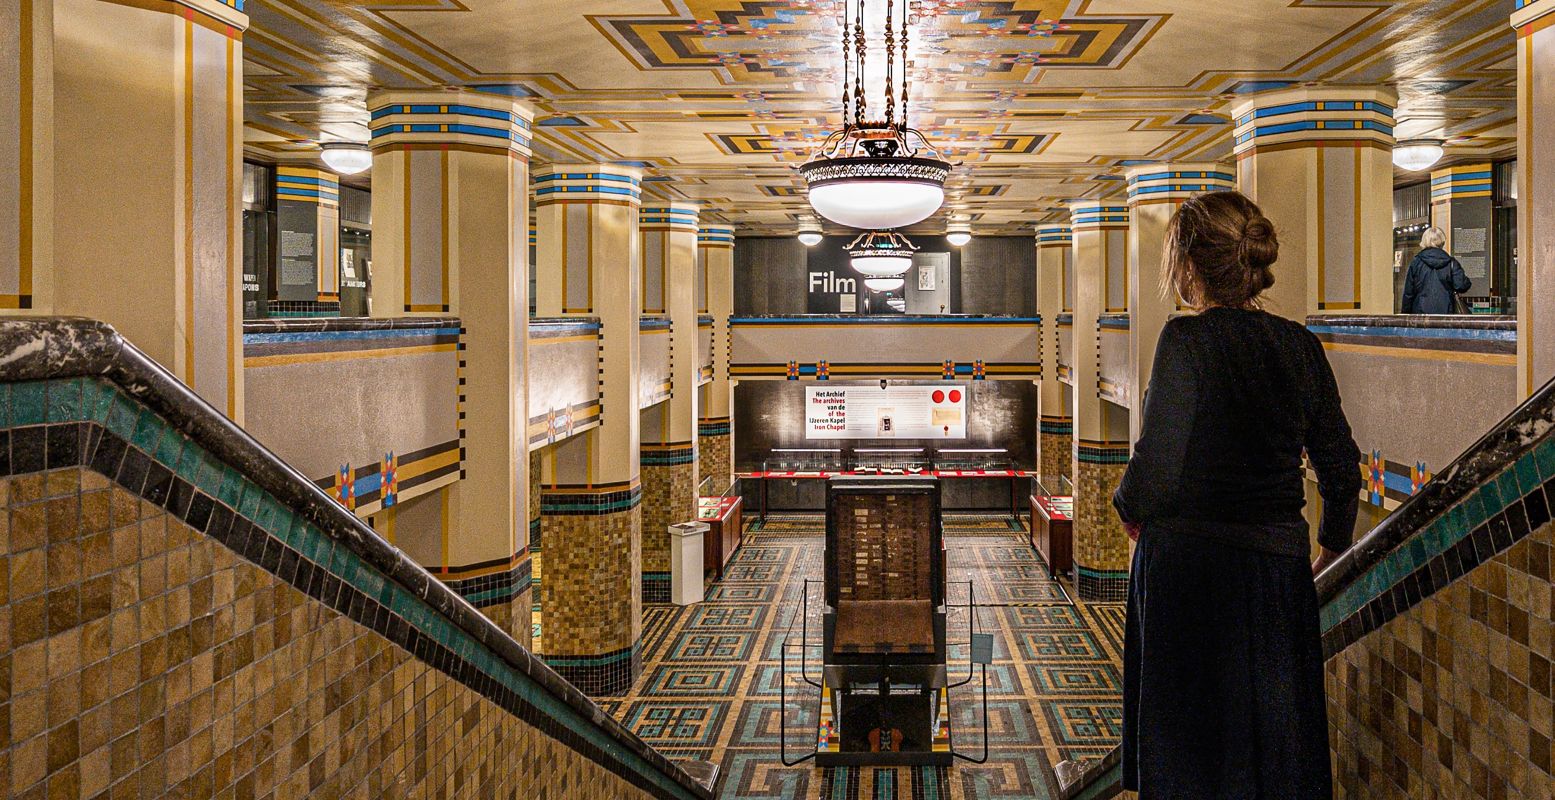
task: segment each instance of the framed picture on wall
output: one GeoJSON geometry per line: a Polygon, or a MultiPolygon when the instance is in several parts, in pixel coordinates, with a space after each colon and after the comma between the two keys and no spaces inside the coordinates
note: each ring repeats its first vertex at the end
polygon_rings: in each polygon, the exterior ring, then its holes
{"type": "Polygon", "coordinates": [[[918,279],[918,291],[934,291],[936,288],[936,265],[933,263],[923,263],[918,265],[917,269],[918,279]]]}

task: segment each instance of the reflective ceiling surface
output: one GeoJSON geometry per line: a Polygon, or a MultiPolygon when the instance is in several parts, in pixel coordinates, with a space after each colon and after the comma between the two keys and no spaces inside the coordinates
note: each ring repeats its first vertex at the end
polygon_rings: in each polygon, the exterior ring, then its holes
{"type": "MultiPolygon", "coordinates": [[[[1245,93],[1294,85],[1389,85],[1399,92],[1397,136],[1447,138],[1449,160],[1510,155],[1514,148],[1515,72],[1509,1],[1371,2],[1364,0],[916,0],[913,11],[911,120],[956,163],[945,211],[970,216],[979,232],[1027,232],[1068,198],[1122,195],[1124,167],[1142,161],[1219,159],[1230,156],[1229,105],[1245,93]]],[[[261,160],[317,159],[318,141],[367,139],[365,97],[368,89],[460,86],[522,98],[536,110],[535,161],[608,161],[642,165],[649,197],[693,200],[745,232],[791,232],[808,209],[795,166],[839,120],[838,0],[394,0],[358,3],[329,0],[261,0],[247,4],[252,24],[244,39],[248,152],[261,160]]]]}

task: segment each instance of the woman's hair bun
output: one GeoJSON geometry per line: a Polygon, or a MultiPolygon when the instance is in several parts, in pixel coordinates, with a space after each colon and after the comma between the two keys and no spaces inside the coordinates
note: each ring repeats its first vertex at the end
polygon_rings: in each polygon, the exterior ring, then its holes
{"type": "Polygon", "coordinates": [[[1243,226],[1241,240],[1238,248],[1243,261],[1249,268],[1256,270],[1266,269],[1276,261],[1278,254],[1278,246],[1272,223],[1259,213],[1249,217],[1243,226]]]}
{"type": "Polygon", "coordinates": [[[1274,284],[1273,266],[1278,256],[1278,238],[1273,224],[1250,199],[1235,191],[1216,191],[1195,196],[1185,201],[1174,215],[1168,227],[1164,268],[1167,285],[1173,287],[1184,301],[1193,306],[1218,305],[1236,307],[1256,307],[1259,295],[1274,284]]]}

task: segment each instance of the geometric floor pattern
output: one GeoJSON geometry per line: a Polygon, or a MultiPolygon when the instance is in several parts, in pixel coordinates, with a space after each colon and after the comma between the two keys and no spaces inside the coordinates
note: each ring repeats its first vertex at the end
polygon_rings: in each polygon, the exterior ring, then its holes
{"type": "MultiPolygon", "coordinates": [[[[1020,527],[1007,516],[946,515],[947,573],[952,610],[948,623],[950,650],[952,683],[968,675],[966,644],[973,616],[966,607],[969,592],[977,600],[976,629],[994,634],[994,661],[988,668],[989,758],[983,765],[961,761],[942,769],[785,767],[780,760],[781,731],[787,730],[790,759],[813,748],[818,693],[799,678],[801,628],[798,610],[810,579],[811,642],[817,646],[823,530],[821,515],[784,515],[753,524],[722,580],[710,585],[705,603],[689,607],[649,605],[644,609],[644,672],[627,696],[600,699],[600,705],[669,757],[714,760],[723,766],[722,797],[734,800],[908,800],[1049,798],[1057,794],[1051,767],[1061,759],[1099,757],[1116,744],[1121,734],[1122,605],[1077,602],[1068,588],[1052,580],[1020,527]],[[788,671],[782,667],[785,643],[788,647],[788,671]],[[786,686],[788,706],[780,701],[786,686]]],[[[951,692],[954,747],[978,756],[982,746],[981,673],[973,673],[973,681],[951,692]]]]}

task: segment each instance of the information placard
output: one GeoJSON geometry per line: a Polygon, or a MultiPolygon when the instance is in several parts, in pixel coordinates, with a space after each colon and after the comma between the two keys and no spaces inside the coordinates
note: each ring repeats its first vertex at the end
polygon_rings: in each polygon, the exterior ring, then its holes
{"type": "Polygon", "coordinates": [[[966,385],[955,383],[930,386],[829,386],[819,385],[805,386],[806,439],[966,439],[966,385]]]}

